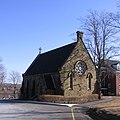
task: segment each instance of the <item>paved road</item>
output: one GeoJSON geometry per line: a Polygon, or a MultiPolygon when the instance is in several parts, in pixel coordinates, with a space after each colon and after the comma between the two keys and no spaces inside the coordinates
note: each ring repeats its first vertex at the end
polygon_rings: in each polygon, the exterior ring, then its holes
{"type": "Polygon", "coordinates": [[[84,109],[83,107],[79,106],[75,108],[65,106],[61,106],[53,104],[47,104],[36,102],[29,102],[12,100],[12,101],[7,100],[3,101],[1,99],[0,104],[0,120],[92,120],[89,116],[85,114],[84,109]]]}

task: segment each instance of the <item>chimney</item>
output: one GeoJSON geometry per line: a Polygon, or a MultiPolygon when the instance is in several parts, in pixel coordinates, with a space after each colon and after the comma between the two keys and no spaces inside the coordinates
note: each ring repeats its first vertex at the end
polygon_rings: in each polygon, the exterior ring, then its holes
{"type": "Polygon", "coordinates": [[[78,31],[76,32],[77,36],[77,41],[82,40],[83,34],[83,32],[78,31]]]}

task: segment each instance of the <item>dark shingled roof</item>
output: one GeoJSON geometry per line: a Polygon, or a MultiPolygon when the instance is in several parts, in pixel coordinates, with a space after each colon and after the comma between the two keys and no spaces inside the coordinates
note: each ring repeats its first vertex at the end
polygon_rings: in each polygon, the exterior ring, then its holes
{"type": "Polygon", "coordinates": [[[116,72],[116,71],[120,70],[119,66],[117,69],[117,65],[119,64],[120,66],[120,61],[116,60],[105,60],[105,66],[108,67],[110,68],[108,69],[110,69],[116,72]]]}
{"type": "Polygon", "coordinates": [[[58,72],[69,56],[73,50],[77,42],[75,42],[70,44],[69,44],[65,46],[58,48],[42,54],[39,54],[32,63],[26,71],[24,75],[26,76],[31,75],[39,74],[48,73],[58,72]]]}

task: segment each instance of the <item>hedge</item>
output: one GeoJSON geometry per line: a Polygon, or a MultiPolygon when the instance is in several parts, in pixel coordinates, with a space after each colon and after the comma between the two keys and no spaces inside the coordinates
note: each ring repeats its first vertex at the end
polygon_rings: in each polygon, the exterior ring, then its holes
{"type": "Polygon", "coordinates": [[[67,97],[59,95],[40,95],[38,99],[39,101],[46,102],[61,103],[66,103],[75,104],[79,104],[88,102],[98,100],[98,95],[96,94],[91,94],[93,95],[81,96],[67,97]]]}

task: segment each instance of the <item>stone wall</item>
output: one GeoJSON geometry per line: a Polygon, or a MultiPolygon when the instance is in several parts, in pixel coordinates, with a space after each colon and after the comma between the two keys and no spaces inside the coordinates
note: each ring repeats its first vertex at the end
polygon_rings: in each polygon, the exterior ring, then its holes
{"type": "Polygon", "coordinates": [[[26,76],[24,76],[23,79],[22,91],[21,92],[23,96],[21,96],[22,98],[27,99],[36,99],[38,96],[46,94],[52,95],[53,94],[63,95],[63,92],[61,88],[61,84],[60,82],[58,73],[52,73],[48,75],[52,75],[50,76],[54,77],[55,90],[54,88],[53,90],[48,88],[47,87],[45,80],[45,77],[43,77],[47,74],[43,74],[39,75],[41,74],[26,76]]]}
{"type": "Polygon", "coordinates": [[[62,84],[63,82],[64,95],[67,96],[79,96],[83,95],[92,94],[94,91],[96,79],[96,74],[95,67],[86,48],[82,40],[82,38],[81,33],[78,33],[77,44],[76,46],[72,52],[69,58],[67,59],[60,72],[61,78],[62,84]],[[83,61],[86,65],[86,70],[84,74],[83,75],[79,75],[75,70],[75,64],[79,61],[83,61]],[[92,90],[88,89],[88,80],[87,75],[90,74],[92,75],[91,82],[91,89],[92,90]],[[73,88],[71,90],[70,85],[70,79],[69,74],[73,73],[71,74],[73,74],[72,79],[73,79],[72,84],[73,84],[73,88]]]}
{"type": "Polygon", "coordinates": [[[43,76],[41,75],[33,75],[29,76],[24,76],[23,79],[22,91],[21,91],[24,96],[22,97],[25,99],[31,99],[37,96],[38,94],[39,96],[41,92],[45,91],[45,86],[46,88],[44,81],[43,80],[43,76]]]}

